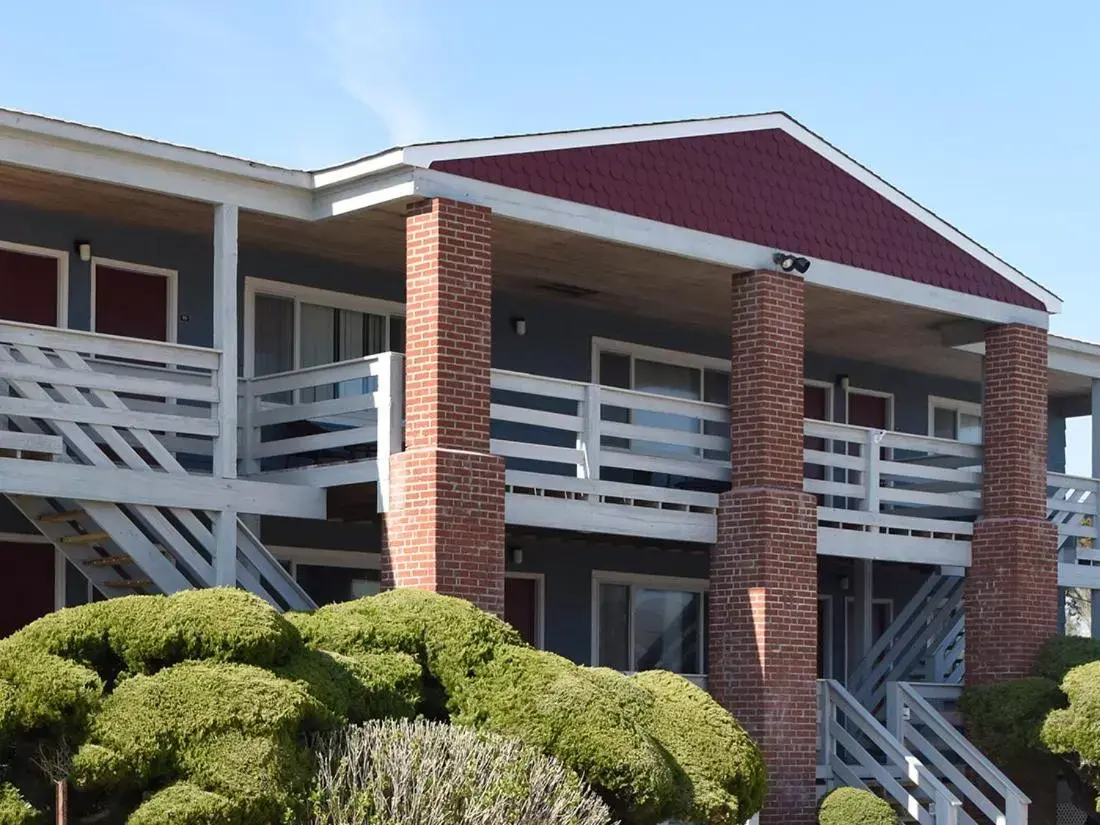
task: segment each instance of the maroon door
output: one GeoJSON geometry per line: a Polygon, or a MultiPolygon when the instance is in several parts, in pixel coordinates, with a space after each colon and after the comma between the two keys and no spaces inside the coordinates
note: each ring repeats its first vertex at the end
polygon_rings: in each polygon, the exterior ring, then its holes
{"type": "Polygon", "coordinates": [[[125,270],[97,264],[95,270],[95,332],[160,341],[168,341],[169,278],[159,275],[125,270]]]}
{"type": "Polygon", "coordinates": [[[858,426],[884,430],[889,428],[889,397],[862,394],[853,392],[848,394],[848,423],[858,426]]]}
{"type": "Polygon", "coordinates": [[[0,564],[5,572],[0,577],[0,637],[4,637],[54,610],[54,550],[51,545],[40,543],[6,543],[0,543],[0,564]]]}
{"type": "Polygon", "coordinates": [[[57,326],[59,278],[58,258],[48,257],[0,249],[0,319],[50,326],[57,326]]]}
{"type": "Polygon", "coordinates": [[[505,579],[505,619],[517,629],[524,640],[533,646],[538,645],[538,580],[531,578],[514,578],[510,577],[505,579]]]}

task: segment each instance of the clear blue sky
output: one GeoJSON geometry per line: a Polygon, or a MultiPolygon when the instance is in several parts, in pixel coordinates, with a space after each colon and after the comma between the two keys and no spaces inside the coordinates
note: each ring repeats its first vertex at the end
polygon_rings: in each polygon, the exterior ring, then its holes
{"type": "MultiPolygon", "coordinates": [[[[1054,332],[1100,340],[1100,254],[1093,251],[1100,238],[1100,7],[1098,0],[962,0],[909,3],[804,0],[681,2],[446,0],[116,0],[103,2],[0,0],[0,104],[286,165],[316,168],[403,142],[783,109],[1066,299],[1066,310],[1052,322],[1054,332]]],[[[1088,464],[1087,418],[1072,429],[1070,470],[1086,473],[1088,464]]]]}

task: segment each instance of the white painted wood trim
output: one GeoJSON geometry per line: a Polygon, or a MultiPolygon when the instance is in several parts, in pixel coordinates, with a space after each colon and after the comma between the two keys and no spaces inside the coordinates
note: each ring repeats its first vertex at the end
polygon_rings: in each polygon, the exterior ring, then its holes
{"type": "Polygon", "coordinates": [[[958,413],[975,416],[982,419],[982,404],[958,399],[929,395],[928,400],[928,426],[927,433],[928,437],[934,437],[935,408],[948,409],[958,413]]]}
{"type": "Polygon", "coordinates": [[[217,369],[220,361],[220,351],[216,349],[103,334],[81,330],[61,329],[17,322],[0,320],[0,336],[6,343],[23,344],[44,348],[70,350],[86,355],[98,355],[110,358],[130,358],[157,363],[164,362],[176,365],[212,370],[217,369]]]}
{"type": "Polygon", "coordinates": [[[325,490],[253,481],[161,473],[104,467],[0,458],[0,478],[4,479],[4,492],[10,494],[63,498],[85,501],[97,500],[174,508],[216,511],[232,505],[240,512],[322,519],[326,517],[325,490]]]}
{"type": "MultiPolygon", "coordinates": [[[[213,327],[214,345],[222,354],[217,380],[219,397],[217,413],[219,432],[214,445],[213,464],[214,475],[224,478],[235,478],[237,474],[238,448],[238,258],[238,206],[231,204],[218,204],[214,210],[213,255],[213,327]]],[[[218,555],[232,555],[233,565],[226,561],[217,565],[220,575],[231,567],[236,570],[236,518],[234,514],[232,528],[218,524],[218,555]],[[226,543],[232,541],[232,549],[226,543]]]]}
{"type": "Polygon", "coordinates": [[[381,553],[339,550],[311,547],[302,547],[286,545],[266,545],[272,556],[281,561],[290,561],[302,564],[363,570],[381,570],[381,553]]]}
{"type": "Polygon", "coordinates": [[[90,312],[90,332],[96,332],[97,267],[101,266],[112,269],[165,278],[167,291],[166,310],[166,343],[175,343],[178,339],[178,270],[97,256],[93,256],[90,263],[91,283],[90,312]]]}
{"type": "Polygon", "coordinates": [[[20,543],[43,544],[51,544],[50,539],[38,533],[34,533],[0,532],[0,543],[20,543]]]}
{"type": "MultiPolygon", "coordinates": [[[[736,271],[774,269],[773,248],[607,210],[425,169],[417,172],[418,194],[425,197],[444,197],[485,206],[504,217],[728,267],[736,271]]],[[[812,259],[812,266],[804,277],[807,283],[994,323],[1021,323],[1045,329],[1049,327],[1048,311],[1032,309],[825,260],[812,259]]]]}
{"type": "Polygon", "coordinates": [[[600,383],[599,374],[599,363],[600,355],[605,352],[640,358],[672,365],[711,370],[726,373],[730,372],[730,359],[703,355],[686,351],[681,351],[656,347],[625,341],[592,336],[592,379],[594,383],[600,383]]]}
{"type": "Polygon", "coordinates": [[[69,286],[69,255],[68,251],[47,247],[43,247],[0,240],[0,249],[32,256],[52,258],[56,260],[58,276],[57,286],[56,327],[60,329],[68,328],[69,286]]]}

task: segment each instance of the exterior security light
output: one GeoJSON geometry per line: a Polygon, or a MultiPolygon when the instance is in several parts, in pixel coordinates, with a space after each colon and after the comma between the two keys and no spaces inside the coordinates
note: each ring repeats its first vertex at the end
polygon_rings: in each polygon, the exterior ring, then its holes
{"type": "Polygon", "coordinates": [[[800,274],[805,274],[810,267],[811,262],[807,259],[803,257],[798,257],[788,253],[777,252],[773,254],[773,260],[779,270],[785,273],[796,272],[800,274]]]}

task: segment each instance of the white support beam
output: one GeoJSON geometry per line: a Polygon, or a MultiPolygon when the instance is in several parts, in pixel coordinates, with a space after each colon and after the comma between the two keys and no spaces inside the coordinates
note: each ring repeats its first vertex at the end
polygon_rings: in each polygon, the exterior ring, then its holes
{"type": "Polygon", "coordinates": [[[0,458],[0,478],[4,478],[4,492],[8,494],[112,502],[170,508],[216,511],[229,507],[241,512],[315,519],[325,519],[327,511],[326,490],[309,487],[235,479],[222,479],[196,475],[183,475],[8,458],[0,458]]]}
{"type": "Polygon", "coordinates": [[[222,352],[218,381],[219,406],[218,411],[219,432],[214,451],[214,475],[223,478],[234,478],[237,474],[238,353],[238,206],[220,203],[215,209],[214,217],[213,292],[213,331],[214,347],[222,352]]]}
{"type": "Polygon", "coordinates": [[[1092,438],[1091,451],[1091,474],[1093,478],[1100,478],[1100,378],[1094,378],[1091,383],[1091,434],[1092,438]]]}
{"type": "Polygon", "coordinates": [[[856,558],[854,562],[853,588],[856,635],[855,640],[856,651],[852,661],[853,665],[862,660],[870,650],[873,640],[873,559],[856,558]]]}
{"type": "MultiPolygon", "coordinates": [[[[213,475],[220,478],[232,479],[237,477],[238,396],[238,206],[231,204],[220,204],[215,207],[213,249],[213,299],[214,345],[222,354],[218,378],[218,412],[219,434],[215,442],[213,457],[213,475]]],[[[235,587],[237,578],[237,512],[229,506],[216,513],[214,529],[215,547],[215,579],[218,586],[235,587]]]]}

